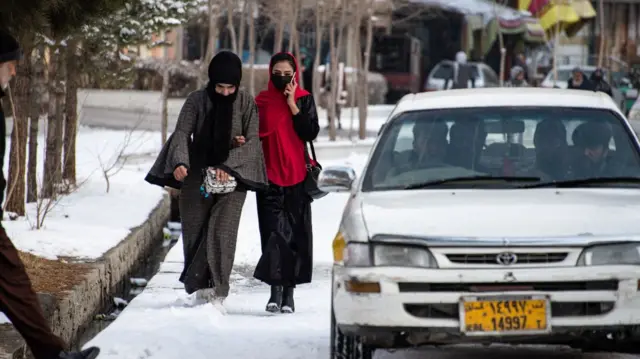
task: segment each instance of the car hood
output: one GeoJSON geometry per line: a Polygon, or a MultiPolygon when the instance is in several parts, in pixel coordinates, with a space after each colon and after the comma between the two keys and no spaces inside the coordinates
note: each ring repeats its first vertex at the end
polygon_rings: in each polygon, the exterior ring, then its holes
{"type": "Polygon", "coordinates": [[[640,234],[640,189],[555,189],[458,190],[416,190],[369,192],[361,194],[362,215],[370,238],[377,234],[391,234],[408,236],[522,238],[580,236],[615,236],[640,234]]]}

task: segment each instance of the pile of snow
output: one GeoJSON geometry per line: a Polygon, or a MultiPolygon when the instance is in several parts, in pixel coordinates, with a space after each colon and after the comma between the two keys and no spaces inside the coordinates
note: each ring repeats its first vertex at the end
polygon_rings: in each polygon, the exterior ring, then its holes
{"type": "MultiPolygon", "coordinates": [[[[132,228],[141,225],[162,198],[164,192],[160,187],[148,185],[143,179],[152,164],[160,147],[160,135],[155,133],[114,131],[80,128],[77,140],[77,176],[80,186],[76,191],[63,197],[45,218],[43,229],[35,230],[38,203],[28,204],[26,216],[13,221],[7,219],[6,213],[3,225],[15,245],[18,249],[44,258],[55,259],[61,256],[76,257],[89,260],[98,258],[125,238],[132,228]],[[106,183],[100,163],[102,161],[107,168],[113,166],[109,193],[106,192],[106,183]],[[125,144],[124,155],[127,159],[122,166],[117,154],[125,144]]],[[[40,150],[38,162],[40,172],[44,161],[44,152],[40,150]]],[[[38,149],[45,149],[44,136],[40,136],[38,149]]],[[[8,169],[8,155],[5,159],[5,169],[8,169]]],[[[41,207],[47,202],[41,202],[41,207]]]]}

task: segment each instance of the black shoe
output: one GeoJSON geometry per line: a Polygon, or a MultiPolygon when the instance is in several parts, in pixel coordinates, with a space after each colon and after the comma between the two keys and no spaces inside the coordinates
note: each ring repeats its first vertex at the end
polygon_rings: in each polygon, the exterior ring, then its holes
{"type": "Polygon", "coordinates": [[[94,359],[99,355],[100,351],[100,349],[96,347],[90,347],[90,348],[83,350],[79,352],[74,352],[62,353],[59,355],[59,359],[94,359]]]}
{"type": "Polygon", "coordinates": [[[294,287],[285,287],[283,291],[283,297],[281,313],[293,313],[295,312],[294,295],[294,287]]]}
{"type": "Polygon", "coordinates": [[[270,312],[275,313],[279,312],[282,304],[283,296],[283,286],[271,286],[271,295],[269,299],[268,303],[266,307],[266,311],[270,312]]]}

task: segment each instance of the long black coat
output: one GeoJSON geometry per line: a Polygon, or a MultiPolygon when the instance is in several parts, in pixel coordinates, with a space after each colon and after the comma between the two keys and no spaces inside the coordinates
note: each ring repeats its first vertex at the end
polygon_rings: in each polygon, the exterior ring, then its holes
{"type": "MultiPolygon", "coordinates": [[[[311,210],[311,199],[305,191],[304,182],[292,186],[281,187],[271,183],[266,191],[260,191],[256,192],[259,226],[261,239],[262,255],[255,269],[254,277],[270,285],[277,285],[292,286],[311,282],[313,269],[313,240],[311,210]]],[[[300,97],[297,102],[300,113],[294,117],[293,122],[294,130],[302,140],[306,142],[313,141],[319,133],[319,127],[315,103],[312,95],[300,97]]]]}

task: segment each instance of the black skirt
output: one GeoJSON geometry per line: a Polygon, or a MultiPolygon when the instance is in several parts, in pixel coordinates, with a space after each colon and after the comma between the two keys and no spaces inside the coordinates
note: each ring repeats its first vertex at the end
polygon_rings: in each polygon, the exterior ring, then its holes
{"type": "Polygon", "coordinates": [[[313,265],[313,243],[311,209],[311,202],[304,188],[303,183],[287,187],[281,187],[271,183],[267,191],[256,192],[259,226],[261,238],[262,255],[256,267],[253,277],[270,285],[279,285],[295,287],[296,284],[302,284],[311,282],[313,265]]]}

